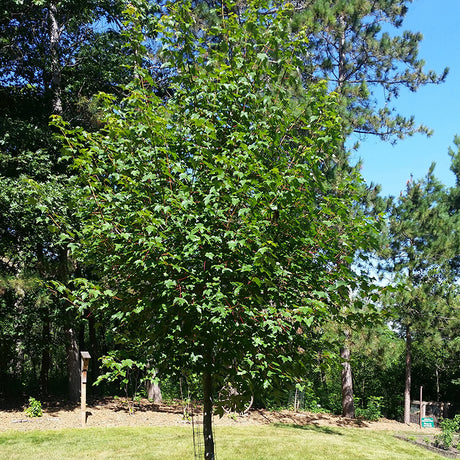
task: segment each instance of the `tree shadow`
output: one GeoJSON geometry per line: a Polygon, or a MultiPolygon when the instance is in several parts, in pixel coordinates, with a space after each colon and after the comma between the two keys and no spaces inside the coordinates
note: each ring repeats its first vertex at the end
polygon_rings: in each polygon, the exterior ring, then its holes
{"type": "Polygon", "coordinates": [[[322,413],[294,412],[285,410],[272,412],[260,409],[256,409],[250,414],[260,419],[261,423],[306,426],[329,427],[327,426],[340,427],[349,427],[358,428],[369,427],[369,424],[360,419],[348,419],[343,417],[322,413]]]}
{"type": "MultiPolygon", "coordinates": [[[[42,409],[48,413],[58,412],[63,410],[68,411],[72,411],[81,404],[78,402],[71,402],[63,398],[51,396],[41,397],[37,397],[37,399],[41,404],[42,409]]],[[[14,396],[12,397],[4,397],[0,398],[0,411],[5,412],[21,412],[29,406],[28,398],[24,396],[14,396]]]]}
{"type": "Polygon", "coordinates": [[[308,431],[313,431],[319,433],[329,434],[334,435],[343,436],[343,433],[338,432],[336,429],[325,426],[315,425],[317,424],[307,425],[292,424],[278,423],[272,424],[277,428],[283,428],[296,429],[308,431]]]}

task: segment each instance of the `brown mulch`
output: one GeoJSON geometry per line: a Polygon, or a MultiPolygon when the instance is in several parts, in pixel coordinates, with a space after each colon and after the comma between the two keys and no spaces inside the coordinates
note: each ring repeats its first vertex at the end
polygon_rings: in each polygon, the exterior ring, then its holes
{"type": "MultiPolygon", "coordinates": [[[[86,427],[151,426],[183,426],[191,423],[183,404],[176,402],[169,404],[155,404],[147,400],[141,400],[134,408],[134,412],[130,414],[128,399],[100,398],[88,402],[86,427]]],[[[221,418],[215,417],[214,422],[216,426],[223,425],[229,426],[248,425],[256,425],[278,423],[300,425],[348,427],[356,427],[373,430],[404,431],[415,431],[428,434],[438,432],[433,429],[420,429],[415,423],[409,427],[400,422],[384,419],[377,422],[364,421],[356,419],[350,420],[339,416],[302,412],[295,412],[286,410],[278,411],[270,411],[262,409],[255,409],[245,416],[227,415],[221,418]]],[[[43,403],[43,416],[35,418],[25,417],[24,410],[27,404],[16,400],[0,399],[0,433],[10,430],[23,431],[74,428],[82,428],[81,408],[79,404],[70,404],[64,401],[54,399],[43,403]]],[[[200,416],[200,408],[196,407],[194,411],[196,422],[200,416]]]]}

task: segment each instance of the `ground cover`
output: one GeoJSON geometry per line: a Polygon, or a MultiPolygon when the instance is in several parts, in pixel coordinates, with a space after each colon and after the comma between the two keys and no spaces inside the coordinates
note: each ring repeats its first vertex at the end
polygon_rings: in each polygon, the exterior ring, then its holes
{"type": "MultiPolygon", "coordinates": [[[[275,425],[252,425],[235,427],[227,426],[216,427],[216,441],[217,455],[220,460],[240,459],[251,460],[309,460],[332,459],[350,460],[369,459],[389,460],[438,459],[443,458],[411,444],[394,438],[390,432],[328,427],[275,425]]],[[[36,430],[27,432],[9,431],[0,434],[0,456],[11,460],[34,459],[60,460],[80,458],[103,459],[162,459],[181,460],[194,458],[192,438],[190,427],[166,427],[125,427],[53,430],[44,431],[36,430]]]]}
{"type": "MultiPolygon", "coordinates": [[[[26,418],[22,407],[14,406],[13,402],[0,401],[0,458],[17,459],[65,459],[76,458],[119,459],[193,459],[193,439],[189,413],[184,414],[184,406],[180,404],[157,405],[144,401],[136,409],[133,415],[129,415],[126,402],[122,400],[105,399],[91,402],[88,406],[89,417],[86,428],[80,428],[80,411],[77,405],[69,406],[57,401],[43,404],[43,416],[39,418],[26,418]]],[[[394,433],[433,435],[437,431],[432,429],[420,429],[415,425],[410,427],[394,421],[384,420],[379,422],[351,421],[335,416],[302,412],[257,410],[244,417],[226,416],[221,419],[216,418],[216,447],[218,460],[235,459],[261,460],[318,459],[352,459],[407,460],[416,458],[437,459],[441,457],[422,448],[394,437],[394,433]]]]}
{"type": "Polygon", "coordinates": [[[407,434],[405,435],[397,435],[398,438],[412,443],[423,447],[423,448],[439,454],[440,455],[447,458],[460,459],[460,450],[456,447],[460,445],[460,440],[458,436],[455,436],[453,445],[449,447],[443,447],[439,440],[439,436],[429,435],[423,435],[407,434]]]}

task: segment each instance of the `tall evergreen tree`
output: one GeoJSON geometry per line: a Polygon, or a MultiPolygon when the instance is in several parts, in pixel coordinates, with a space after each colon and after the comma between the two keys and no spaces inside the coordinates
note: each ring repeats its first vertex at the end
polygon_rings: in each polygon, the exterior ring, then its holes
{"type": "Polygon", "coordinates": [[[405,337],[406,347],[406,363],[404,421],[410,424],[410,408],[412,368],[412,344],[414,339],[421,337],[435,325],[436,319],[441,315],[440,304],[443,304],[447,285],[449,289],[452,282],[452,275],[449,262],[455,254],[453,240],[453,222],[448,212],[445,187],[433,176],[434,164],[424,179],[416,182],[408,181],[406,192],[390,204],[389,213],[389,231],[387,251],[385,255],[387,259],[385,269],[391,273],[393,281],[399,284],[399,290],[392,296],[391,300],[401,333],[405,337]]]}
{"type": "MultiPolygon", "coordinates": [[[[454,141],[454,148],[449,148],[449,154],[451,158],[451,166],[450,168],[455,177],[455,185],[448,190],[448,205],[449,213],[455,221],[456,229],[458,229],[460,225],[460,150],[460,136],[455,136],[454,141]]],[[[457,275],[460,276],[460,232],[457,231],[453,236],[456,249],[456,257],[453,258],[452,263],[452,267],[457,275]]]]}
{"type": "MultiPolygon", "coordinates": [[[[348,133],[358,133],[364,135],[376,135],[385,140],[393,141],[418,132],[430,134],[429,129],[423,125],[417,126],[413,117],[407,118],[398,113],[390,106],[403,87],[415,91],[424,84],[442,82],[447,74],[447,68],[440,77],[433,71],[424,72],[424,61],[418,58],[418,48],[422,37],[421,33],[406,32],[390,36],[391,29],[397,31],[401,26],[410,1],[404,0],[379,1],[359,0],[350,1],[338,0],[308,0],[298,2],[293,22],[293,30],[303,27],[308,38],[305,48],[303,74],[306,82],[324,79],[328,82],[330,90],[338,93],[341,97],[343,118],[347,121],[348,133]]],[[[344,359],[342,376],[343,412],[345,416],[354,417],[352,378],[349,362],[350,351],[345,341],[341,349],[344,359]]],[[[342,162],[335,166],[334,174],[343,174],[349,171],[348,153],[343,147],[342,162]]],[[[376,192],[372,184],[368,190],[369,198],[376,192]]]]}
{"type": "Polygon", "coordinates": [[[339,93],[343,99],[343,112],[351,130],[357,133],[376,135],[386,140],[395,140],[417,132],[430,133],[429,128],[416,124],[413,116],[408,117],[400,114],[391,105],[398,96],[402,88],[414,91],[426,84],[443,82],[447,74],[447,67],[439,76],[433,71],[424,71],[425,62],[418,55],[419,46],[423,37],[421,33],[408,31],[397,33],[401,28],[411,0],[346,0],[306,0],[297,2],[299,10],[305,9],[303,13],[295,15],[294,28],[303,27],[308,38],[305,49],[303,73],[306,81],[324,79],[329,82],[330,89],[339,93]]]}

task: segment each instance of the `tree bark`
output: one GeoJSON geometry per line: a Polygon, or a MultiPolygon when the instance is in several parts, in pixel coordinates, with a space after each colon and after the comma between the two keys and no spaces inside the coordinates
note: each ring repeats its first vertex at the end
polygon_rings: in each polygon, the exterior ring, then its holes
{"type": "MultiPolygon", "coordinates": [[[[65,329],[67,366],[68,392],[69,399],[74,402],[78,401],[80,397],[80,362],[78,338],[76,330],[76,315],[69,310],[66,313],[64,325],[65,329]]],[[[58,280],[64,283],[67,283],[69,278],[68,262],[68,253],[66,248],[61,247],[59,250],[59,263],[57,275],[58,280]]],[[[65,308],[67,308],[69,304],[65,304],[65,308]]]]}
{"type": "Polygon", "coordinates": [[[440,381],[439,368],[436,364],[435,372],[436,376],[436,401],[439,402],[440,400],[440,381]]]}
{"type": "MultiPolygon", "coordinates": [[[[158,382],[155,378],[155,377],[157,373],[156,369],[154,369],[154,375],[152,379],[148,381],[145,382],[145,386],[147,391],[147,398],[155,403],[161,403],[162,401],[162,395],[159,383],[158,382]]],[[[150,362],[147,367],[148,369],[152,368],[150,364],[150,362]]]]}
{"type": "Polygon", "coordinates": [[[68,380],[68,395],[70,400],[74,402],[78,402],[80,395],[80,368],[79,349],[77,341],[77,336],[75,331],[71,326],[66,329],[67,366],[68,380]]]}
{"type": "Polygon", "coordinates": [[[347,418],[355,418],[355,410],[353,394],[353,386],[351,366],[349,361],[350,359],[350,350],[347,343],[348,335],[347,333],[347,338],[345,344],[340,351],[340,355],[343,360],[342,365],[343,367],[341,372],[342,394],[342,402],[343,416],[347,418]]]}
{"type": "Polygon", "coordinates": [[[162,395],[160,385],[155,381],[153,380],[146,383],[147,391],[147,395],[148,399],[158,404],[162,402],[162,395]]]}
{"type": "Polygon", "coordinates": [[[204,398],[203,417],[203,431],[205,454],[205,460],[215,460],[214,445],[212,425],[213,405],[213,401],[212,392],[213,386],[212,375],[206,371],[203,376],[203,394],[204,398]]]}
{"type": "Polygon", "coordinates": [[[52,113],[55,115],[62,115],[63,112],[61,88],[61,66],[59,56],[59,48],[61,33],[57,17],[57,5],[52,1],[49,7],[49,38],[50,56],[51,66],[50,64],[51,80],[52,106],[52,113]]]}
{"type": "Polygon", "coordinates": [[[162,395],[161,391],[160,386],[157,379],[155,378],[157,374],[157,369],[153,368],[150,362],[147,365],[147,370],[153,369],[153,375],[151,380],[145,381],[145,386],[147,393],[147,398],[157,404],[162,402],[162,395]]]}
{"type": "Polygon", "coordinates": [[[339,40],[338,51],[338,76],[337,89],[340,94],[341,92],[346,80],[345,71],[345,38],[346,40],[345,31],[345,21],[343,15],[339,15],[338,22],[341,29],[341,35],[339,40]]]}
{"type": "Polygon", "coordinates": [[[408,425],[410,424],[410,419],[411,397],[411,345],[412,345],[410,325],[406,325],[406,369],[405,380],[404,403],[404,423],[408,425]]]}
{"type": "Polygon", "coordinates": [[[40,380],[40,391],[42,396],[46,396],[48,392],[49,371],[51,363],[50,348],[51,335],[50,328],[50,322],[49,317],[44,318],[42,326],[42,355],[41,359],[40,380]]]}
{"type": "MultiPolygon", "coordinates": [[[[39,380],[40,384],[40,392],[42,396],[46,396],[48,394],[49,372],[51,365],[51,353],[50,349],[51,345],[51,332],[50,309],[45,306],[42,316],[42,337],[41,341],[42,351],[40,372],[40,376],[39,380]]],[[[42,243],[37,243],[37,266],[40,276],[44,279],[46,275],[42,243]]]]}

